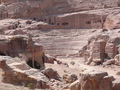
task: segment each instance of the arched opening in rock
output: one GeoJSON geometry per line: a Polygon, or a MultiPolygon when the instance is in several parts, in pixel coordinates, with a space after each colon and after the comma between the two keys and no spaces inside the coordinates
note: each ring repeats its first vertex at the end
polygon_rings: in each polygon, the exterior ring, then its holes
{"type": "Polygon", "coordinates": [[[51,23],[51,25],[54,25],[54,23],[51,23]]]}
{"type": "Polygon", "coordinates": [[[110,58],[106,52],[105,55],[105,59],[110,59],[110,58]]]}
{"type": "Polygon", "coordinates": [[[36,20],[36,18],[33,18],[33,20],[36,20]]]}
{"type": "Polygon", "coordinates": [[[40,65],[37,61],[34,61],[34,62],[31,60],[30,60],[26,63],[31,67],[36,69],[40,69],[41,66],[40,65]],[[34,65],[33,66],[33,64],[34,64],[34,65]]]}
{"type": "Polygon", "coordinates": [[[70,24],[67,22],[63,22],[62,25],[65,26],[70,24]]]}
{"type": "Polygon", "coordinates": [[[0,56],[6,56],[6,54],[0,52],[0,56]]]}
{"type": "Polygon", "coordinates": [[[91,21],[86,21],[86,24],[91,24],[91,21]]]}

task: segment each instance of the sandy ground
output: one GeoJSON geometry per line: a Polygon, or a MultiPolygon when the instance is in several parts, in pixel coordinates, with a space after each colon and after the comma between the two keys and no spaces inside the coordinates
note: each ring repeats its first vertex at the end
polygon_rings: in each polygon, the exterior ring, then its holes
{"type": "Polygon", "coordinates": [[[95,66],[89,65],[85,65],[84,63],[84,59],[82,58],[75,58],[77,59],[73,58],[69,58],[69,59],[64,60],[66,59],[58,59],[64,62],[68,63],[69,67],[69,68],[73,68],[77,70],[73,73],[76,73],[76,75],[79,75],[79,73],[81,70],[85,70],[85,69],[89,70],[102,71],[107,72],[109,76],[114,76],[115,79],[120,79],[120,74],[117,75],[118,72],[120,72],[120,68],[119,70],[120,66],[112,65],[104,65],[106,66],[102,65],[95,66]],[[75,62],[75,65],[72,65],[71,63],[72,61],[75,62]]]}

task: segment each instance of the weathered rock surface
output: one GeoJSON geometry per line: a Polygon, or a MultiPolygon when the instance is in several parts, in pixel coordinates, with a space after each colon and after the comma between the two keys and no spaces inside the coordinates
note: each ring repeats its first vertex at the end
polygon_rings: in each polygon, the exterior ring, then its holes
{"type": "MultiPolygon", "coordinates": [[[[81,73],[80,74],[80,79],[78,83],[78,81],[74,82],[70,85],[70,90],[112,90],[112,81],[115,79],[111,76],[108,76],[107,72],[93,71],[86,71],[88,70],[85,71],[81,73]]],[[[116,90],[118,90],[117,88],[116,90]]]]}
{"type": "Polygon", "coordinates": [[[82,0],[56,0],[58,1],[54,0],[48,0],[50,1],[46,0],[3,0],[1,1],[0,2],[1,3],[0,10],[0,18],[2,19],[6,18],[10,18],[27,17],[32,17],[41,15],[45,15],[59,13],[65,13],[78,11],[85,10],[95,9],[106,8],[116,7],[119,6],[119,0],[112,1],[110,0],[105,0],[101,2],[101,0],[97,1],[98,0],[91,0],[93,1],[85,0],[86,1],[82,0]]]}
{"type": "Polygon", "coordinates": [[[104,25],[104,28],[109,29],[120,29],[120,13],[119,15],[120,11],[118,12],[115,12],[107,16],[106,21],[104,25]]]}
{"type": "Polygon", "coordinates": [[[71,83],[75,82],[78,78],[75,74],[65,74],[64,73],[63,78],[66,83],[71,83]]]}
{"type": "MultiPolygon", "coordinates": [[[[57,72],[51,68],[44,69],[45,67],[44,62],[51,63],[57,62],[54,64],[65,65],[68,67],[68,64],[67,64],[53,58],[55,57],[45,56],[42,45],[45,46],[45,50],[47,53],[56,57],[59,56],[63,56],[67,57],[74,56],[78,56],[78,50],[83,46],[84,46],[80,52],[80,56],[84,56],[87,64],[91,64],[95,65],[103,63],[105,61],[105,65],[115,64],[120,65],[120,52],[119,48],[120,41],[119,34],[114,37],[111,36],[111,34],[115,34],[111,31],[110,33],[108,29],[120,29],[120,14],[119,16],[120,8],[120,1],[118,0],[110,1],[112,0],[52,0],[0,0],[0,19],[5,19],[0,21],[0,34],[13,35],[22,34],[26,34],[33,37],[33,41],[31,38],[20,36],[0,36],[0,55],[4,55],[0,59],[0,66],[3,70],[3,81],[5,82],[19,84],[27,86],[32,82],[32,88],[36,88],[43,89],[50,88],[58,90],[62,86],[58,80],[60,78],[57,72]],[[90,31],[86,31],[83,29],[103,29],[102,32],[104,34],[93,37],[88,41],[88,45],[86,45],[88,38],[94,34],[96,34],[97,30],[90,31]],[[13,57],[19,57],[17,60],[13,57]],[[50,30],[54,28],[56,30],[50,30]],[[37,70],[31,68],[33,68],[39,69],[37,70]],[[40,70],[43,70],[41,74],[40,70]],[[33,42],[36,41],[37,43],[33,42]]],[[[80,80],[81,81],[77,80],[77,76],[73,74],[69,75],[64,75],[64,80],[68,83],[72,83],[69,88],[72,90],[87,90],[88,88],[91,90],[110,90],[115,89],[113,90],[119,89],[119,82],[112,82],[115,78],[108,76],[106,72],[93,72],[95,71],[87,72],[88,71],[81,73],[80,80]]],[[[65,88],[67,89],[69,84],[65,88]]],[[[66,70],[63,71],[66,73],[66,70]]]]}
{"type": "Polygon", "coordinates": [[[115,56],[114,61],[115,59],[115,64],[118,65],[120,65],[120,54],[119,54],[115,56]]]}
{"type": "MultiPolygon", "coordinates": [[[[24,16],[30,18],[22,18],[22,16],[18,19],[16,16],[17,19],[12,19],[8,18],[0,21],[0,29],[3,30],[11,30],[15,29],[20,30],[20,29],[27,30],[41,30],[58,29],[100,29],[104,28],[109,29],[118,29],[119,27],[119,22],[120,14],[119,16],[120,8],[118,7],[114,8],[100,9],[95,10],[81,11],[66,13],[65,12],[61,14],[55,14],[53,13],[49,15],[43,15],[41,16],[40,14],[36,16],[34,14],[34,17],[30,16],[24,16]],[[74,20],[74,24],[73,22],[74,20]]],[[[36,2],[38,1],[34,1],[32,2],[36,2]]],[[[20,12],[18,14],[22,13],[20,12]]],[[[38,2],[40,3],[39,0],[38,2]]],[[[25,10],[24,8],[23,10],[25,10]]],[[[14,15],[16,15],[15,13],[14,15]]],[[[28,15],[30,15],[29,13],[28,15]]],[[[36,12],[37,14],[37,11],[36,12]]],[[[23,13],[21,14],[22,15],[23,13]]]]}
{"type": "Polygon", "coordinates": [[[51,68],[47,68],[41,72],[43,73],[43,74],[50,79],[53,79],[60,80],[60,77],[58,73],[56,72],[58,71],[56,71],[51,68]]]}
{"type": "Polygon", "coordinates": [[[112,82],[113,86],[113,90],[119,90],[120,88],[120,80],[116,80],[112,82]]]}
{"type": "Polygon", "coordinates": [[[112,31],[106,31],[100,34],[95,36],[90,39],[89,39],[88,43],[87,48],[86,48],[81,51],[86,61],[86,64],[90,64],[91,62],[96,64],[100,64],[104,62],[105,60],[107,65],[108,62],[108,64],[112,63],[110,64],[115,64],[119,65],[119,49],[120,41],[119,32],[118,34],[119,29],[115,31],[114,30],[114,34],[112,31]],[[112,60],[110,63],[110,58],[112,60]],[[107,61],[108,59],[109,61],[107,61]]]}
{"type": "Polygon", "coordinates": [[[36,66],[35,65],[37,63],[39,64],[38,68],[40,69],[44,69],[45,68],[44,63],[44,58],[45,56],[43,50],[43,46],[34,42],[35,41],[31,40],[33,39],[23,35],[22,37],[22,35],[10,36],[1,35],[0,38],[0,55],[7,56],[15,57],[19,57],[23,60],[27,62],[31,67],[38,67],[36,66]],[[33,63],[34,65],[32,65],[32,61],[33,63]]]}
{"type": "Polygon", "coordinates": [[[40,72],[40,70],[30,68],[26,63],[25,61],[22,61],[18,58],[12,58],[8,56],[0,56],[0,67],[3,71],[3,75],[2,73],[3,78],[2,81],[8,83],[17,84],[27,86],[31,83],[31,85],[32,83],[31,88],[36,88],[36,85],[39,85],[39,88],[49,88],[49,80],[45,75],[40,72]]]}
{"type": "Polygon", "coordinates": [[[81,90],[80,86],[80,82],[81,81],[77,80],[70,85],[70,90],[81,90]]]}
{"type": "Polygon", "coordinates": [[[54,85],[58,85],[55,87],[56,88],[63,86],[58,84],[62,83],[59,80],[61,79],[59,75],[56,71],[51,68],[46,68],[44,71],[45,65],[43,64],[47,61],[50,63],[48,60],[51,59],[49,55],[49,57],[44,54],[43,50],[43,46],[34,42],[30,37],[23,35],[17,35],[11,36],[1,35],[0,38],[0,69],[2,69],[2,81],[6,83],[10,83],[15,84],[26,86],[32,88],[46,89],[47,88],[54,88],[52,85],[50,80],[53,79],[58,80],[54,82],[54,85]],[[43,71],[41,72],[42,69],[43,71]]]}

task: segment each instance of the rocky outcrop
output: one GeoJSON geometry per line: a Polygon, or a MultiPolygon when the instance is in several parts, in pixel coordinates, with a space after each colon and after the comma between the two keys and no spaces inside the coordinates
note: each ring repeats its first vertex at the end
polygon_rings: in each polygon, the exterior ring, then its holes
{"type": "Polygon", "coordinates": [[[70,85],[70,90],[81,90],[80,86],[80,82],[81,81],[77,80],[70,85]]]}
{"type": "Polygon", "coordinates": [[[115,12],[107,16],[106,21],[104,25],[104,28],[109,29],[120,29],[120,13],[119,15],[120,11],[118,12],[115,12]]]}
{"type": "Polygon", "coordinates": [[[53,79],[60,80],[60,77],[58,73],[56,72],[58,71],[56,71],[51,68],[47,68],[41,72],[43,73],[43,74],[50,79],[53,79]]]}
{"type": "MultiPolygon", "coordinates": [[[[21,85],[26,86],[30,88],[36,88],[41,89],[54,88],[54,86],[52,86],[53,84],[57,86],[55,88],[60,88],[61,85],[58,85],[62,82],[60,82],[61,78],[57,72],[51,68],[46,68],[45,70],[45,66],[44,63],[48,60],[52,58],[45,56],[44,52],[43,51],[43,46],[34,42],[31,37],[30,37],[23,35],[19,35],[9,36],[1,35],[0,38],[0,69],[2,69],[2,78],[1,78],[3,82],[8,83],[21,85]],[[52,78],[55,82],[53,83],[51,82],[52,78]]],[[[50,63],[49,61],[48,63],[50,63]]]]}
{"type": "Polygon", "coordinates": [[[109,63],[114,64],[120,65],[119,64],[119,49],[120,41],[120,37],[116,35],[119,35],[118,30],[116,32],[115,31],[113,35],[112,34],[113,32],[111,31],[106,31],[102,33],[101,34],[91,38],[90,40],[89,38],[88,44],[85,49],[81,50],[81,51],[80,55],[82,53],[86,61],[85,60],[86,64],[90,64],[95,65],[100,64],[106,61],[106,64],[111,64],[109,63]]]}
{"type": "Polygon", "coordinates": [[[40,70],[30,68],[24,61],[22,61],[18,58],[12,58],[8,56],[0,56],[0,68],[1,68],[3,73],[2,74],[2,81],[6,83],[10,83],[15,84],[26,86],[31,88],[35,88],[39,86],[39,88],[43,89],[48,88],[49,88],[49,79],[43,74],[39,71],[40,70]]]}
{"type": "Polygon", "coordinates": [[[120,80],[116,80],[112,82],[113,86],[113,90],[119,90],[120,88],[120,80]]]}
{"type": "MultiPolygon", "coordinates": [[[[78,81],[77,79],[77,81],[72,83],[70,86],[70,90],[113,90],[112,87],[113,89],[112,84],[113,86],[112,81],[113,83],[114,79],[112,76],[108,76],[107,72],[93,71],[86,71],[88,70],[85,71],[81,73],[80,74],[80,80],[78,81]]],[[[120,89],[115,89],[118,90],[120,89]]]]}
{"type": "Polygon", "coordinates": [[[39,22],[40,23],[34,24],[33,25],[28,27],[28,29],[32,29],[36,28],[41,29],[55,29],[53,28],[58,29],[74,29],[72,28],[81,29],[99,29],[104,27],[104,24],[106,20],[106,18],[109,14],[114,13],[119,13],[119,8],[120,10],[119,6],[118,8],[113,8],[101,10],[102,9],[96,10],[85,11],[75,12],[67,13],[54,15],[44,16],[35,17],[35,20],[39,22]],[[74,24],[73,22],[74,20],[74,24]]]}
{"type": "MultiPolygon", "coordinates": [[[[113,17],[117,17],[115,19],[111,20],[112,18],[110,17],[111,22],[115,22],[109,24],[109,15],[111,15],[111,13],[119,13],[120,8],[119,7],[117,8],[110,8],[102,10],[103,9],[86,11],[75,12],[60,14],[52,15],[54,14],[45,16],[43,15],[44,16],[31,17],[29,19],[27,18],[26,20],[22,18],[23,19],[9,19],[1,20],[0,23],[0,27],[1,31],[6,30],[11,30],[11,35],[13,30],[15,34],[19,34],[17,33],[26,34],[25,30],[43,30],[60,29],[74,29],[72,28],[77,29],[101,29],[105,28],[109,29],[106,27],[112,26],[111,27],[110,29],[115,27],[119,26],[119,15],[114,14],[116,15],[113,17]],[[14,30],[15,30],[16,28],[17,32],[15,32],[14,30]],[[18,31],[19,29],[21,31],[18,31]],[[107,20],[106,18],[107,16],[107,20]],[[74,20],[74,24],[73,22],[74,20]],[[22,31],[23,29],[23,33],[22,31]]],[[[6,34],[8,33],[9,35],[9,32],[5,32],[6,34]]]]}
{"type": "Polygon", "coordinates": [[[45,56],[43,50],[43,46],[34,42],[35,41],[31,40],[33,39],[26,36],[22,35],[24,36],[20,35],[12,36],[7,36],[1,35],[0,38],[0,55],[6,56],[17,57],[18,57],[27,62],[29,66],[34,67],[38,69],[43,69],[45,68],[44,63],[44,58],[45,56]],[[37,64],[38,62],[38,66],[37,64]]]}
{"type": "Polygon", "coordinates": [[[63,78],[66,83],[71,83],[75,82],[78,78],[75,74],[65,74],[64,73],[63,78]]]}

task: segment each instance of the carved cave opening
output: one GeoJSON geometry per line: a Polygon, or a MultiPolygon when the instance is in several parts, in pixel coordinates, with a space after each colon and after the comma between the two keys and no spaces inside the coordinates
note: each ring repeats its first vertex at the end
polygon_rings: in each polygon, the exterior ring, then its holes
{"type": "Polygon", "coordinates": [[[62,25],[65,26],[70,24],[67,22],[63,22],[62,25]]]}
{"type": "Polygon", "coordinates": [[[27,63],[31,68],[40,69],[41,66],[40,65],[37,61],[32,62],[34,61],[30,60],[28,60],[30,61],[27,61],[27,63]]]}
{"type": "Polygon", "coordinates": [[[6,54],[1,52],[0,51],[0,56],[6,56],[6,54]]]}
{"type": "Polygon", "coordinates": [[[86,24],[91,24],[91,21],[86,21],[86,24]]]}

